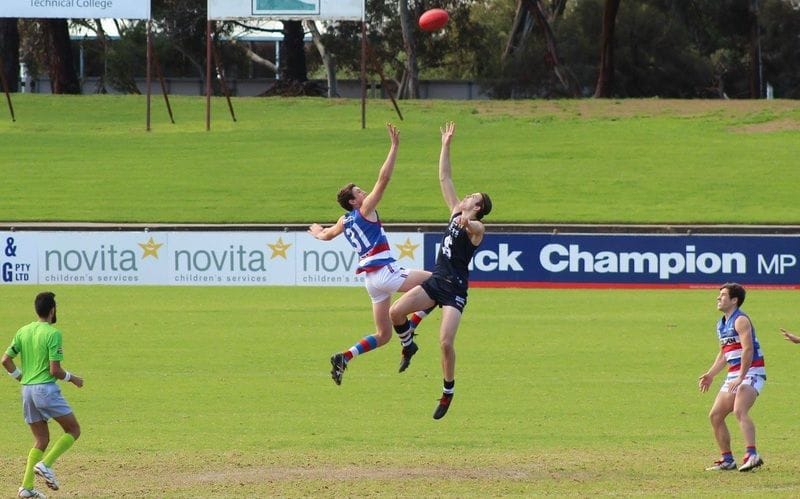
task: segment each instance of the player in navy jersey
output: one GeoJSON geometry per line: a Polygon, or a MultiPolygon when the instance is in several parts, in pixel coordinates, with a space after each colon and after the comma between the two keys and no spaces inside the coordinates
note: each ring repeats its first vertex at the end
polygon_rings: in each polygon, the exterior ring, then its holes
{"type": "Polygon", "coordinates": [[[736,464],[731,450],[730,433],[724,420],[731,413],[735,414],[745,441],[746,449],[739,471],[749,471],[762,465],[763,461],[756,450],[755,437],[755,426],[750,416],[749,411],[762,391],[766,381],[766,375],[764,357],[751,320],[739,307],[745,302],[746,291],[741,285],[734,283],[726,283],[720,289],[717,299],[717,308],[724,314],[717,324],[717,331],[720,347],[714,362],[708,370],[699,377],[699,387],[701,392],[707,392],[715,376],[727,365],[728,373],[717,395],[709,414],[711,425],[722,455],[708,470],[713,471],[735,470],[736,464]]]}
{"type": "MultiPolygon", "coordinates": [[[[418,285],[430,276],[430,272],[422,270],[409,270],[397,265],[376,209],[390,181],[395,165],[399,142],[399,131],[392,124],[387,124],[391,145],[386,159],[380,170],[377,181],[369,193],[351,182],[339,191],[337,200],[346,213],[332,226],[325,228],[318,224],[311,225],[308,232],[317,239],[328,241],[343,233],[360,258],[356,272],[365,274],[365,285],[371,299],[376,332],[363,338],[349,349],[335,354],[330,359],[332,367],[331,376],[337,385],[341,384],[343,373],[349,362],[356,356],[373,350],[389,342],[392,336],[392,325],[388,315],[392,294],[397,291],[404,292],[418,285]]],[[[414,316],[413,330],[430,310],[420,310],[414,316]]],[[[411,356],[405,348],[401,359],[400,372],[404,371],[411,356]]]]}
{"type": "MultiPolygon", "coordinates": [[[[454,340],[466,304],[469,276],[468,264],[484,236],[485,228],[481,219],[492,210],[492,201],[486,193],[472,193],[460,200],[453,185],[450,155],[450,146],[455,130],[455,124],[448,121],[441,130],[442,143],[439,162],[439,181],[444,200],[450,212],[449,224],[442,238],[433,274],[424,282],[401,297],[391,306],[390,313],[395,330],[402,339],[411,335],[412,325],[406,316],[412,312],[438,305],[442,308],[442,319],[439,337],[443,375],[443,394],[433,415],[434,419],[440,419],[447,413],[454,394],[455,358],[454,340]]],[[[418,349],[414,346],[408,350],[412,355],[418,349]]]]}

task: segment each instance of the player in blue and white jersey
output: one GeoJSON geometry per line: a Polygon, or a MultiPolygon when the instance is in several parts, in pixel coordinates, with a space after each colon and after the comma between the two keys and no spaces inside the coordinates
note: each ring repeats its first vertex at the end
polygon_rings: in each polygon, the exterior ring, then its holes
{"type": "MultiPolygon", "coordinates": [[[[375,349],[389,342],[392,336],[392,324],[389,318],[389,310],[392,294],[397,291],[404,292],[418,285],[430,276],[430,272],[422,270],[409,270],[398,265],[393,255],[386,235],[377,212],[377,206],[381,200],[393,173],[399,144],[399,131],[391,124],[387,124],[391,145],[386,159],[382,166],[372,191],[367,192],[351,182],[340,190],[336,199],[345,212],[332,227],[323,228],[320,224],[312,224],[308,231],[315,238],[328,241],[343,233],[348,241],[359,256],[359,262],[356,272],[365,275],[365,285],[371,299],[376,332],[363,338],[350,348],[331,357],[331,376],[337,385],[341,384],[343,373],[349,363],[354,357],[375,349]]],[[[411,355],[405,341],[401,360],[400,373],[407,369],[411,355]]],[[[430,310],[420,310],[413,316],[414,325],[408,338],[413,337],[413,329],[430,310]]]]}
{"type": "Polygon", "coordinates": [[[736,464],[731,449],[731,437],[724,419],[730,414],[734,412],[747,447],[739,471],[749,471],[762,465],[763,461],[756,449],[756,430],[749,413],[766,382],[765,360],[754,327],[748,315],[740,309],[745,300],[746,292],[741,285],[734,283],[726,283],[720,288],[717,300],[717,309],[724,314],[717,323],[717,334],[720,346],[716,357],[710,368],[698,378],[700,392],[707,392],[715,376],[727,366],[728,371],[709,413],[709,417],[716,440],[721,452],[721,458],[706,470],[713,471],[736,470],[736,464]]]}

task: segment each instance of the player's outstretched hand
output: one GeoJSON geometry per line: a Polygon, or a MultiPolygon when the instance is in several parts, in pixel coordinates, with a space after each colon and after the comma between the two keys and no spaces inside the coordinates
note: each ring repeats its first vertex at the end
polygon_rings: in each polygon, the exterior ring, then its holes
{"type": "Polygon", "coordinates": [[[780,330],[786,340],[796,344],[800,343],[800,337],[783,328],[780,328],[780,330]]]}
{"type": "Polygon", "coordinates": [[[452,120],[444,124],[440,129],[442,137],[442,146],[449,146],[455,131],[455,124],[452,120]]]}
{"type": "Polygon", "coordinates": [[[399,137],[400,133],[396,126],[391,123],[386,123],[387,129],[390,139],[392,145],[395,146],[399,145],[399,137]]]}
{"type": "Polygon", "coordinates": [[[74,384],[76,387],[80,388],[84,385],[84,381],[82,377],[74,375],[71,375],[71,377],[70,382],[74,384]]]}

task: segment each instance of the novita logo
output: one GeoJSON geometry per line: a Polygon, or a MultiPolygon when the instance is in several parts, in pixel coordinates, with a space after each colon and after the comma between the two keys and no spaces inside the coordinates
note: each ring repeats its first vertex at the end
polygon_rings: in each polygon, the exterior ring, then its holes
{"type": "Polygon", "coordinates": [[[602,251],[594,252],[582,250],[579,244],[562,245],[553,243],[545,245],[540,251],[539,260],[543,269],[555,273],[561,272],[610,273],[658,274],[660,279],[668,279],[672,275],[685,273],[689,274],[700,273],[704,274],[731,273],[742,274],[746,273],[747,257],[740,252],[724,253],[703,252],[698,254],[695,245],[686,245],[684,253],[676,252],[622,252],[602,251]]]}

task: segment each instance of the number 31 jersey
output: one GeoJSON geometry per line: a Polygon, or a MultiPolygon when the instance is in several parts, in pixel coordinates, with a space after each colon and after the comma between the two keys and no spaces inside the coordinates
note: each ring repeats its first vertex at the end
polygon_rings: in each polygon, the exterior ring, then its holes
{"type": "Polygon", "coordinates": [[[359,256],[359,262],[356,273],[371,272],[380,269],[386,265],[396,261],[392,254],[388,240],[379,218],[375,223],[363,217],[359,210],[355,209],[347,213],[344,220],[344,235],[359,256]]]}

